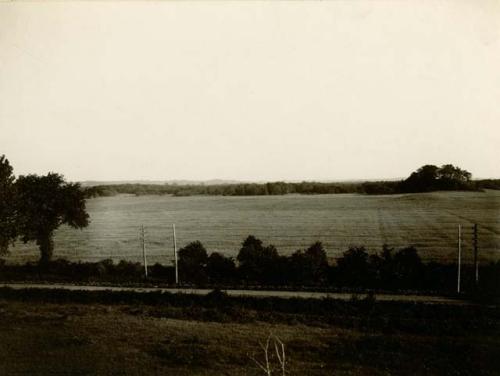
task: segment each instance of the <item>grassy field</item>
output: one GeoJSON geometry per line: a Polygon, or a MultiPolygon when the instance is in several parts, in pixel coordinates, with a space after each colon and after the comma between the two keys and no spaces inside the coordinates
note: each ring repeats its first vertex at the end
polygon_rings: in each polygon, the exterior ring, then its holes
{"type": "MultiPolygon", "coordinates": [[[[319,240],[323,242],[331,259],[337,257],[351,245],[363,245],[372,251],[379,251],[383,243],[396,247],[415,245],[425,260],[447,261],[456,258],[457,226],[460,222],[464,227],[464,261],[471,262],[471,227],[474,222],[479,224],[480,259],[497,261],[500,257],[500,191],[485,192],[442,192],[415,194],[376,196],[348,194],[326,195],[298,195],[251,197],[213,197],[203,196],[181,197],[159,196],[121,196],[90,199],[87,203],[92,222],[89,227],[81,231],[64,227],[57,231],[55,257],[63,257],[73,261],[82,260],[91,261],[106,258],[140,261],[142,257],[139,239],[139,226],[145,224],[147,231],[147,246],[150,262],[170,263],[173,257],[171,224],[176,223],[178,245],[182,246],[191,241],[201,240],[209,252],[216,251],[235,256],[244,238],[250,233],[275,246],[285,255],[319,240]]],[[[34,244],[19,244],[8,260],[15,261],[35,260],[38,254],[34,244]]]]}
{"type": "MultiPolygon", "coordinates": [[[[307,307],[314,302],[302,301],[299,312],[294,312],[294,304],[269,299],[252,308],[256,303],[235,301],[232,311],[220,304],[215,306],[189,300],[189,305],[130,303],[122,303],[118,297],[116,303],[103,303],[91,298],[84,304],[65,295],[63,302],[50,302],[34,298],[2,295],[0,299],[0,374],[5,375],[109,375],[114,374],[145,375],[262,375],[253,359],[263,362],[264,354],[258,345],[273,333],[285,343],[288,375],[496,375],[500,366],[500,341],[497,310],[491,308],[468,306],[429,306],[372,302],[329,302],[330,308],[323,312],[307,307]]],[[[277,359],[271,353],[271,363],[277,366],[277,359]]]]}

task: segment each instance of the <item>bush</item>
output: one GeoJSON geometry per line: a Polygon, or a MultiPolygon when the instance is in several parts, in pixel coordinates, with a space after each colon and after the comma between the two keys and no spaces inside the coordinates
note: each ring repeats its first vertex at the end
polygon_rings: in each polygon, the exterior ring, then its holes
{"type": "Polygon", "coordinates": [[[234,260],[231,258],[226,257],[217,252],[214,252],[208,257],[206,270],[210,283],[230,283],[235,281],[236,275],[236,266],[234,260]]]}
{"type": "Polygon", "coordinates": [[[200,241],[191,242],[191,243],[180,249],[178,254],[179,258],[178,263],[180,279],[183,283],[188,282],[198,284],[203,284],[207,282],[206,268],[208,257],[206,249],[200,241]]]}
{"type": "Polygon", "coordinates": [[[344,285],[355,287],[362,287],[369,286],[373,279],[369,272],[368,255],[364,247],[351,247],[348,251],[344,252],[342,257],[337,262],[338,273],[341,283],[344,285]]]}
{"type": "Polygon", "coordinates": [[[276,248],[272,245],[264,247],[262,241],[250,234],[244,241],[237,257],[239,264],[239,272],[242,279],[246,282],[250,282],[262,284],[269,284],[276,283],[279,279],[279,274],[277,274],[275,269],[279,259],[279,256],[276,248]]]}

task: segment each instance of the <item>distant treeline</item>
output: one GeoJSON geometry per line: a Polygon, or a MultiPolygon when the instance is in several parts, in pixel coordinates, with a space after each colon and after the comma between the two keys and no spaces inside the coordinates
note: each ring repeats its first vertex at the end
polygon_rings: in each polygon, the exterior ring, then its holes
{"type": "Polygon", "coordinates": [[[183,185],[173,184],[132,184],[100,185],[86,188],[86,197],[94,197],[113,196],[119,194],[188,196],[197,195],[222,196],[256,196],[294,194],[328,194],[347,193],[370,194],[389,194],[426,192],[442,190],[467,190],[500,189],[500,179],[471,180],[471,176],[469,172],[449,164],[439,167],[431,165],[423,166],[411,174],[407,179],[399,181],[342,182],[331,183],[317,182],[281,182],[226,184],[216,184],[212,185],[194,184],[183,185]]]}
{"type": "MultiPolygon", "coordinates": [[[[283,182],[271,182],[267,183],[251,183],[211,185],[183,185],[167,184],[163,185],[135,184],[103,185],[86,188],[87,197],[112,196],[118,194],[153,195],[163,195],[186,196],[198,195],[221,196],[255,196],[272,195],[297,194],[322,194],[345,193],[365,193],[362,183],[332,183],[310,182],[293,183],[283,182]]],[[[392,182],[382,182],[389,184],[392,182]]]]}
{"type": "MultiPolygon", "coordinates": [[[[454,292],[456,287],[457,269],[456,264],[424,263],[414,247],[407,247],[397,250],[384,246],[378,254],[369,254],[364,247],[351,247],[333,264],[328,262],[326,252],[321,243],[317,242],[304,250],[298,250],[289,256],[281,256],[273,245],[264,245],[262,241],[249,235],[242,244],[236,259],[214,252],[209,255],[202,243],[198,241],[190,243],[179,250],[179,276],[182,285],[195,286],[285,288],[341,289],[345,288],[359,290],[371,289],[400,291],[404,290],[419,291],[454,292]]],[[[109,259],[94,263],[73,263],[59,259],[52,262],[42,273],[51,280],[84,281],[106,281],[124,283],[142,282],[144,278],[144,266],[139,263],[120,261],[117,265],[109,259]]],[[[471,291],[477,288],[491,295],[500,295],[500,262],[480,266],[480,286],[474,286],[474,268],[470,266],[462,266],[462,289],[471,291]]],[[[40,278],[40,269],[38,264],[30,263],[23,265],[7,265],[0,263],[0,278],[7,280],[40,278]]],[[[175,267],[155,264],[148,267],[149,276],[148,280],[154,283],[174,284],[175,280],[175,267]]]]}

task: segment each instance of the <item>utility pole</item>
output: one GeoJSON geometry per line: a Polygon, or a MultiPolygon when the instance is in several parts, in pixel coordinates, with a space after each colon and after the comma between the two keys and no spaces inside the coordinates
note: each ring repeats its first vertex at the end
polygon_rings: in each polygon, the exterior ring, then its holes
{"type": "Polygon", "coordinates": [[[478,286],[479,276],[479,272],[478,263],[479,265],[478,258],[478,225],[474,223],[473,230],[473,237],[474,257],[475,278],[475,284],[476,288],[478,286]]]}
{"type": "Polygon", "coordinates": [[[175,271],[175,282],[177,286],[179,284],[178,265],[177,251],[176,240],[175,224],[173,224],[173,241],[174,253],[175,271]]]}
{"type": "Polygon", "coordinates": [[[461,226],[459,223],[458,228],[458,261],[457,280],[457,293],[460,293],[460,288],[461,288],[460,284],[461,280],[461,226]]]}
{"type": "Polygon", "coordinates": [[[142,242],[143,259],[145,276],[147,279],[148,275],[148,272],[146,255],[145,236],[145,234],[144,225],[141,226],[142,242]]]}

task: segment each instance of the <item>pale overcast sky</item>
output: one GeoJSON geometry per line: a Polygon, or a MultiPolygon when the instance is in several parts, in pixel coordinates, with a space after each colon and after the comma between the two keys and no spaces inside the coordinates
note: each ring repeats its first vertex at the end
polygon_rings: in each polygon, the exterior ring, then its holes
{"type": "Polygon", "coordinates": [[[478,177],[500,177],[500,1],[448,1],[220,2],[146,2],[0,2],[0,153],[8,156],[17,174],[59,172],[71,180],[161,179],[318,180],[366,179],[403,177],[423,164],[455,163],[478,177]]]}

